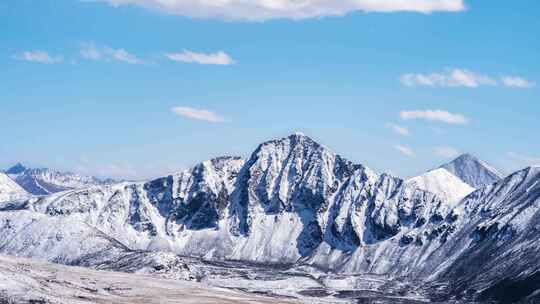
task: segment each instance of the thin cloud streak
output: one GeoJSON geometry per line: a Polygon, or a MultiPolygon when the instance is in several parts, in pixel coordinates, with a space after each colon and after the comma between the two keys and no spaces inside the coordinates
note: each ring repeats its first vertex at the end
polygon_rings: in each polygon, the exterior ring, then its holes
{"type": "Polygon", "coordinates": [[[185,117],[191,119],[205,121],[213,123],[221,123],[225,121],[225,119],[219,115],[211,111],[204,109],[199,109],[188,107],[178,106],[171,109],[172,112],[180,116],[185,117]]]}
{"type": "Polygon", "coordinates": [[[395,133],[402,136],[409,136],[410,134],[409,130],[406,128],[393,123],[389,123],[385,126],[394,132],[395,133]]]}
{"type": "Polygon", "coordinates": [[[89,42],[91,43],[84,43],[81,48],[79,54],[84,58],[89,60],[98,61],[117,61],[135,65],[145,64],[145,61],[130,53],[124,49],[115,49],[107,46],[103,47],[96,47],[95,43],[89,42]]]}
{"type": "Polygon", "coordinates": [[[206,65],[230,65],[236,62],[226,53],[222,51],[219,51],[215,53],[209,53],[209,54],[193,52],[185,49],[182,53],[168,53],[164,55],[170,60],[178,62],[190,63],[194,63],[206,65]]]}
{"type": "Polygon", "coordinates": [[[24,51],[14,56],[15,59],[31,62],[45,64],[53,64],[60,63],[64,60],[61,56],[52,56],[47,53],[47,52],[39,50],[35,50],[31,51],[24,51]]]}
{"type": "Polygon", "coordinates": [[[411,73],[405,74],[400,77],[400,82],[407,87],[421,87],[444,88],[455,88],[459,87],[470,88],[477,88],[483,86],[499,86],[501,83],[504,87],[511,88],[529,88],[535,85],[534,83],[519,76],[505,76],[497,78],[479,73],[473,72],[467,69],[459,68],[454,68],[452,69],[447,69],[443,72],[427,74],[417,73],[411,73]]]}
{"type": "Polygon", "coordinates": [[[422,119],[422,120],[443,122],[450,124],[460,124],[464,125],[469,123],[469,119],[462,114],[452,113],[442,110],[414,110],[410,111],[404,111],[400,112],[401,119],[406,120],[422,119]]]}
{"type": "Polygon", "coordinates": [[[402,145],[397,145],[393,147],[402,154],[409,157],[414,157],[415,155],[414,151],[410,148],[406,146],[402,145]]]}
{"type": "Polygon", "coordinates": [[[445,88],[460,87],[475,88],[486,85],[493,86],[497,85],[497,81],[491,77],[473,72],[465,69],[449,69],[441,73],[423,74],[403,74],[400,79],[405,86],[412,87],[424,86],[433,87],[440,87],[445,88]]]}
{"type": "Polygon", "coordinates": [[[501,80],[503,84],[505,87],[514,88],[530,88],[534,86],[536,84],[523,78],[518,76],[503,76],[501,80]]]}

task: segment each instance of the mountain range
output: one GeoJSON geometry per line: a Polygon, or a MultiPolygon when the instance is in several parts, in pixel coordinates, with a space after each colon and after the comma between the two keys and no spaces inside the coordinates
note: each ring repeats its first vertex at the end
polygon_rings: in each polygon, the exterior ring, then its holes
{"type": "Polygon", "coordinates": [[[69,172],[62,172],[46,168],[26,168],[22,163],[18,163],[3,172],[6,174],[28,193],[34,195],[46,195],[67,190],[81,188],[98,185],[105,185],[117,182],[111,179],[101,179],[90,176],[85,176],[69,172]]]}
{"type": "Polygon", "coordinates": [[[391,286],[404,286],[395,297],[447,302],[496,301],[503,303],[540,300],[540,245],[538,241],[540,222],[540,167],[529,167],[504,177],[489,165],[469,155],[463,155],[451,162],[417,177],[405,180],[384,173],[379,174],[363,165],[350,162],[307,136],[296,133],[287,137],[262,143],[248,158],[222,157],[203,162],[190,169],[146,182],[110,182],[68,183],[28,173],[20,168],[6,171],[12,179],[23,185],[21,176],[38,176],[39,185],[64,185],[63,191],[29,197],[12,197],[0,205],[0,253],[40,259],[59,263],[123,271],[147,268],[150,262],[163,261],[151,271],[166,269],[184,279],[195,278],[218,284],[230,284],[216,278],[224,273],[204,263],[230,262],[263,265],[286,265],[288,278],[293,286],[303,286],[305,277],[319,278],[316,282],[327,292],[323,297],[297,290],[293,296],[306,297],[310,302],[341,299],[357,301],[361,298],[354,290],[377,286],[378,295],[391,286]],[[365,279],[373,277],[384,283],[367,285],[365,279]],[[186,263],[186,257],[200,261],[186,263]]]}

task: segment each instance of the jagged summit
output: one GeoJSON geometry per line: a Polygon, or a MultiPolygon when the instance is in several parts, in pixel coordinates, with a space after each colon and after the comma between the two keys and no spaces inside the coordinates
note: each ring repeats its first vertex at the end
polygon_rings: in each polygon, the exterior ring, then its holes
{"type": "Polygon", "coordinates": [[[311,145],[322,146],[322,145],[318,143],[310,137],[301,132],[295,132],[285,137],[280,138],[276,138],[268,140],[259,145],[259,147],[262,147],[274,144],[304,144],[311,145]]]}
{"type": "Polygon", "coordinates": [[[22,173],[27,170],[27,167],[23,165],[23,164],[19,162],[11,167],[5,171],[5,173],[10,175],[14,175],[22,173]]]}
{"type": "Polygon", "coordinates": [[[504,176],[499,171],[471,154],[462,154],[450,162],[441,166],[440,168],[444,168],[462,180],[473,188],[480,188],[498,181],[504,176]]]}

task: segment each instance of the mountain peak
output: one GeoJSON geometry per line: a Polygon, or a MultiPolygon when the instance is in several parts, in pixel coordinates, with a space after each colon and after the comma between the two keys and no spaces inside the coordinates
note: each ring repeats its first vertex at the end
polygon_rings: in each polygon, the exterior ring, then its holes
{"type": "Polygon", "coordinates": [[[18,162],[7,170],[6,171],[7,174],[18,174],[22,173],[28,169],[22,164],[23,163],[18,162]]]}
{"type": "Polygon", "coordinates": [[[293,150],[296,147],[305,147],[303,148],[310,147],[316,149],[322,148],[325,150],[331,150],[326,147],[318,143],[314,140],[308,136],[303,133],[299,132],[295,132],[286,137],[274,139],[265,142],[260,145],[257,151],[262,150],[269,149],[274,149],[277,147],[288,147],[293,150]]]}
{"type": "Polygon", "coordinates": [[[295,132],[286,137],[287,139],[296,140],[305,140],[309,141],[314,142],[314,140],[305,134],[301,132],[295,132]]]}
{"type": "Polygon", "coordinates": [[[475,190],[461,179],[444,168],[436,168],[421,175],[407,180],[406,183],[414,186],[420,189],[436,194],[449,203],[456,203],[475,190]]]}
{"type": "Polygon", "coordinates": [[[455,158],[452,162],[469,161],[481,162],[477,157],[471,154],[467,153],[464,153],[455,158]]]}
{"type": "Polygon", "coordinates": [[[486,163],[480,160],[476,156],[466,153],[459,156],[450,162],[441,166],[440,168],[444,168],[474,188],[482,188],[483,186],[491,184],[500,180],[503,176],[499,171],[486,163]]]}

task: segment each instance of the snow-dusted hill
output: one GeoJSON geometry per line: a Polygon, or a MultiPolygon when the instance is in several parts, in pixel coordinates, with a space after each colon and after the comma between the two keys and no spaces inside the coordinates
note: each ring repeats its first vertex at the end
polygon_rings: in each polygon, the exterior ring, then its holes
{"type": "Polygon", "coordinates": [[[154,276],[103,271],[97,271],[85,268],[64,266],[25,259],[4,256],[0,256],[0,303],[59,303],[82,304],[86,303],[135,304],[139,303],[144,304],[154,303],[159,304],[211,304],[215,303],[232,304],[244,304],[297,303],[299,302],[281,298],[279,299],[208,286],[202,283],[191,282],[158,278],[154,276]]]}
{"type": "Polygon", "coordinates": [[[110,184],[114,182],[113,180],[102,180],[95,177],[87,176],[66,172],[62,172],[45,168],[27,168],[19,163],[5,171],[13,180],[28,192],[34,195],[46,195],[71,189],[78,189],[93,186],[110,184]]]}
{"type": "Polygon", "coordinates": [[[490,165],[469,154],[463,154],[452,161],[439,167],[445,169],[459,178],[464,182],[476,189],[489,185],[502,179],[503,175],[490,165]]]}
{"type": "Polygon", "coordinates": [[[22,199],[26,198],[31,195],[28,193],[16,183],[8,176],[0,171],[0,202],[4,202],[9,201],[22,199]]]}
{"type": "Polygon", "coordinates": [[[462,180],[443,168],[439,168],[427,172],[419,176],[407,180],[406,183],[423,190],[437,194],[441,198],[452,203],[456,203],[475,190],[474,188],[462,181],[462,180]]]}
{"type": "Polygon", "coordinates": [[[457,197],[473,190],[444,169],[432,171],[418,181],[408,182],[386,174],[377,174],[365,166],[351,163],[303,134],[294,134],[288,137],[263,143],[246,160],[236,157],[223,157],[204,162],[188,170],[147,182],[94,186],[83,189],[71,190],[10,205],[0,213],[0,252],[71,264],[94,266],[114,263],[133,250],[165,251],[215,260],[302,265],[311,269],[327,269],[343,274],[367,274],[393,278],[404,277],[423,286],[435,282],[449,286],[444,296],[476,297],[481,296],[497,298],[497,294],[483,294],[477,293],[499,285],[504,277],[509,282],[534,279],[539,266],[537,240],[539,236],[540,177],[538,168],[529,168],[470,194],[462,202],[456,202],[457,197]],[[486,265],[483,273],[467,267],[462,260],[486,265]],[[521,259],[509,265],[500,258],[511,254],[521,259]],[[438,187],[443,196],[420,189],[438,187]],[[469,285],[483,287],[474,291],[467,289],[469,285]],[[464,288],[460,289],[458,283],[468,281],[464,288]]]}

